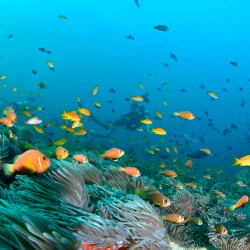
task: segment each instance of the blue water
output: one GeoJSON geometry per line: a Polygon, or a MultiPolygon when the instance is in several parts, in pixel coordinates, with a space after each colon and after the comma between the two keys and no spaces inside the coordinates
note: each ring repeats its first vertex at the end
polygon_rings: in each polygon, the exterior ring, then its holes
{"type": "MultiPolygon", "coordinates": [[[[224,0],[218,1],[194,1],[139,0],[140,8],[137,8],[133,0],[115,0],[102,1],[98,0],[78,1],[26,1],[11,0],[2,2],[0,44],[0,75],[7,75],[6,79],[0,82],[6,82],[7,88],[0,87],[0,96],[10,103],[25,100],[32,91],[36,97],[41,92],[43,97],[38,99],[34,106],[46,107],[46,111],[35,112],[45,123],[53,119],[60,125],[64,124],[60,117],[62,110],[77,110],[76,96],[81,97],[81,103],[100,119],[113,121],[130,110],[130,104],[124,98],[143,94],[150,90],[150,104],[144,104],[154,117],[157,109],[163,114],[163,121],[154,121],[152,127],[163,127],[168,133],[165,137],[147,133],[151,145],[160,145],[165,155],[164,148],[176,145],[171,139],[182,143],[177,148],[193,151],[206,147],[212,151],[213,156],[197,161],[202,169],[211,165],[217,168],[223,167],[225,175],[239,170],[231,166],[234,156],[241,157],[249,154],[249,144],[246,138],[250,133],[248,124],[249,120],[249,92],[250,34],[249,1],[224,0]],[[173,111],[191,111],[197,118],[201,116],[202,120],[187,121],[169,116],[173,111]],[[197,136],[204,134],[205,143],[192,143],[185,145],[184,139],[178,136],[193,133],[197,136]],[[238,127],[238,131],[233,130],[227,137],[207,126],[209,118],[213,119],[213,127],[221,131],[233,123],[238,127]],[[153,26],[163,24],[169,26],[169,31],[163,32],[156,30],[153,26]],[[219,98],[212,102],[206,92],[213,91],[219,98]],[[54,63],[55,71],[50,71],[46,63],[48,59],[54,63]],[[46,90],[40,89],[36,81],[45,82],[46,90]],[[92,89],[99,84],[99,90],[96,96],[92,96],[92,89]],[[102,109],[97,109],[93,104],[96,100],[102,104],[102,109]],[[51,51],[50,55],[39,51],[38,48],[45,48],[51,51]],[[174,53],[178,59],[177,63],[172,60],[169,53],[174,53]],[[136,40],[128,40],[124,37],[131,34],[136,40]],[[114,95],[108,91],[112,87],[118,92],[114,95]],[[60,20],[59,15],[66,15],[67,21],[60,20]],[[230,64],[232,60],[240,65],[236,68],[230,64]],[[145,84],[145,90],[140,89],[138,82],[145,84]],[[245,109],[240,106],[242,99],[246,102],[245,109]],[[206,86],[205,90],[199,88],[200,83],[206,86]],[[19,88],[16,92],[10,92],[13,87],[19,88]],[[38,71],[37,75],[32,74],[31,69],[38,71]],[[22,92],[27,92],[23,97],[17,96],[22,92]],[[161,144],[160,139],[165,139],[166,145],[161,144]],[[170,68],[162,66],[166,61],[170,68]],[[164,99],[168,102],[168,107],[163,104],[164,99]],[[113,104],[108,104],[106,100],[113,100],[113,104]],[[228,145],[233,147],[232,151],[227,150],[228,145]],[[8,34],[13,34],[13,38],[8,39],[8,34]],[[227,83],[224,78],[229,78],[231,82],[227,83]],[[155,78],[150,78],[148,74],[153,74],[155,78]],[[226,88],[228,92],[224,92],[221,88],[226,88]],[[179,89],[186,89],[185,94],[179,89]],[[110,109],[111,107],[115,109],[115,114],[110,109]],[[168,85],[161,87],[165,81],[168,85]],[[156,91],[160,86],[162,92],[156,91]],[[208,112],[208,117],[203,113],[208,112]],[[236,139],[242,144],[237,144],[236,139]],[[238,90],[241,86],[243,91],[238,90]]],[[[116,144],[110,144],[109,139],[101,140],[106,146],[131,147],[137,152],[138,147],[129,144],[128,136],[134,136],[145,150],[148,146],[143,140],[145,132],[129,132],[121,128],[110,137],[121,141],[116,144]]],[[[87,130],[93,129],[104,135],[108,132],[84,117],[83,122],[87,130]]],[[[144,153],[139,155],[147,159],[156,159],[160,162],[161,158],[144,153]]],[[[49,128],[57,133],[56,138],[65,134],[59,129],[49,128]]],[[[183,154],[171,155],[180,159],[185,158],[187,151],[183,154]]],[[[22,116],[19,120],[21,125],[26,118],[22,116]]]]}

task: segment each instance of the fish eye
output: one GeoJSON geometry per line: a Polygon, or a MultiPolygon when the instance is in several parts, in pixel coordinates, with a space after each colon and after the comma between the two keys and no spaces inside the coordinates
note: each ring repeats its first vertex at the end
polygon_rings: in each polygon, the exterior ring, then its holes
{"type": "Polygon", "coordinates": [[[46,156],[42,156],[44,157],[41,159],[46,160],[46,156]]]}

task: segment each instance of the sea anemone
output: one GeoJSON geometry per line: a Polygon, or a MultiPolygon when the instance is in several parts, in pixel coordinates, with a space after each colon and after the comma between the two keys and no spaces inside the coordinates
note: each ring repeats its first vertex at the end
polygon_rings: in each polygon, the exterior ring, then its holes
{"type": "Polygon", "coordinates": [[[1,161],[2,163],[6,162],[10,162],[13,158],[15,156],[21,153],[21,151],[12,143],[10,141],[5,135],[1,134],[0,135],[0,155],[1,161]]]}
{"type": "Polygon", "coordinates": [[[135,244],[129,249],[151,249],[149,250],[158,249],[169,249],[169,242],[163,222],[155,210],[148,202],[144,201],[140,198],[133,195],[124,195],[123,197],[117,198],[111,197],[107,198],[103,198],[98,203],[100,207],[100,204],[106,208],[106,213],[108,213],[111,219],[122,223],[124,226],[130,233],[135,244]]]}
{"type": "Polygon", "coordinates": [[[34,210],[41,213],[48,218],[54,221],[59,225],[64,227],[69,226],[73,227],[79,224],[74,217],[80,215],[82,211],[93,211],[93,207],[90,203],[88,192],[82,176],[78,169],[74,167],[74,164],[63,161],[55,161],[48,173],[30,178],[24,175],[11,185],[15,191],[15,203],[21,205],[29,207],[34,210]]]}
{"type": "Polygon", "coordinates": [[[31,209],[12,204],[12,206],[3,200],[0,200],[0,207],[1,213],[0,222],[0,244],[1,248],[6,250],[11,249],[18,249],[41,250],[55,250],[59,249],[64,250],[76,250],[79,243],[70,231],[61,228],[56,225],[53,221],[49,220],[41,214],[36,212],[31,209]]]}
{"type": "Polygon", "coordinates": [[[221,236],[214,232],[210,232],[208,235],[209,239],[209,243],[213,245],[216,249],[223,250],[249,250],[250,248],[250,244],[246,242],[249,240],[245,237],[240,239],[236,238],[234,235],[227,235],[221,236]]]}
{"type": "Polygon", "coordinates": [[[113,221],[106,219],[101,218],[100,216],[88,213],[85,213],[83,217],[78,219],[80,225],[75,231],[74,235],[84,244],[88,244],[91,248],[96,249],[105,249],[106,247],[110,247],[110,249],[117,249],[122,246],[126,246],[131,243],[126,239],[130,238],[128,230],[124,227],[122,223],[113,221]]]}
{"type": "Polygon", "coordinates": [[[132,177],[130,177],[121,171],[120,171],[116,168],[112,166],[108,167],[103,174],[104,178],[107,180],[110,185],[111,186],[120,189],[124,191],[126,191],[127,187],[131,182],[130,179],[132,177]]]}
{"type": "Polygon", "coordinates": [[[102,175],[102,172],[97,168],[93,165],[89,163],[79,164],[80,163],[76,164],[77,170],[78,168],[81,173],[85,182],[88,184],[96,184],[103,185],[104,181],[104,179],[102,175]]]}
{"type": "Polygon", "coordinates": [[[168,222],[164,222],[164,227],[165,225],[166,232],[169,236],[171,240],[180,246],[183,247],[187,248],[192,246],[194,244],[194,240],[192,239],[193,235],[193,230],[188,224],[188,226],[175,223],[168,222]]]}
{"type": "Polygon", "coordinates": [[[194,215],[196,211],[195,202],[195,200],[193,196],[189,191],[185,190],[181,190],[173,197],[171,205],[168,207],[163,209],[163,211],[166,210],[168,214],[169,213],[183,215],[181,216],[188,217],[194,215]]]}
{"type": "MultiPolygon", "coordinates": [[[[96,202],[102,199],[102,198],[109,197],[116,197],[118,198],[125,195],[125,193],[119,189],[109,187],[105,186],[101,186],[96,184],[92,185],[88,185],[88,192],[92,202],[96,202]]],[[[109,184],[108,182],[107,185],[109,184]]]]}
{"type": "Polygon", "coordinates": [[[13,133],[17,136],[19,141],[25,142],[32,143],[34,139],[34,134],[32,130],[29,126],[15,126],[13,130],[13,133]]]}

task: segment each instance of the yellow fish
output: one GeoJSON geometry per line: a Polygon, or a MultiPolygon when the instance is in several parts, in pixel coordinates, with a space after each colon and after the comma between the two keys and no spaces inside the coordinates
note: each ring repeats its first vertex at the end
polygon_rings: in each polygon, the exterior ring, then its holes
{"type": "Polygon", "coordinates": [[[51,68],[54,68],[54,66],[53,62],[50,61],[46,61],[47,65],[51,68]]]}
{"type": "Polygon", "coordinates": [[[139,81],[139,85],[141,89],[144,89],[144,85],[140,82],[139,81]]]}
{"type": "Polygon", "coordinates": [[[42,133],[43,135],[44,132],[42,128],[43,127],[40,127],[36,125],[34,125],[34,129],[39,133],[42,133]]]}
{"type": "Polygon", "coordinates": [[[250,166],[250,155],[246,155],[248,156],[245,156],[241,158],[237,159],[239,158],[235,158],[235,161],[233,165],[231,166],[238,166],[236,165],[243,166],[250,166]]]}

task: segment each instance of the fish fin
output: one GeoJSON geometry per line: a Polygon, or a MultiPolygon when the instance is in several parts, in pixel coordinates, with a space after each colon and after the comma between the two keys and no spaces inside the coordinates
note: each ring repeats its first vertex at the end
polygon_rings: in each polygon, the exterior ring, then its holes
{"type": "Polygon", "coordinates": [[[235,209],[235,205],[232,206],[227,209],[230,211],[234,211],[235,209]]]}
{"type": "Polygon", "coordinates": [[[116,170],[122,171],[124,168],[120,166],[116,168],[118,169],[116,170]]]}
{"type": "Polygon", "coordinates": [[[13,157],[12,162],[15,163],[21,155],[17,155],[13,157]]]}
{"type": "Polygon", "coordinates": [[[173,111],[172,116],[179,116],[179,113],[178,112],[174,112],[173,111]]]}
{"type": "Polygon", "coordinates": [[[117,162],[119,160],[117,159],[110,159],[113,161],[117,162]]]}
{"type": "Polygon", "coordinates": [[[5,176],[9,176],[13,175],[15,171],[14,170],[14,164],[10,164],[4,163],[6,164],[3,164],[2,168],[4,172],[5,176]]]}
{"type": "Polygon", "coordinates": [[[235,157],[234,160],[234,164],[231,166],[235,166],[240,165],[240,160],[235,157]]]}
{"type": "Polygon", "coordinates": [[[30,170],[30,173],[34,173],[35,172],[34,167],[36,170],[36,166],[29,160],[27,160],[25,166],[26,168],[30,170]]]}

